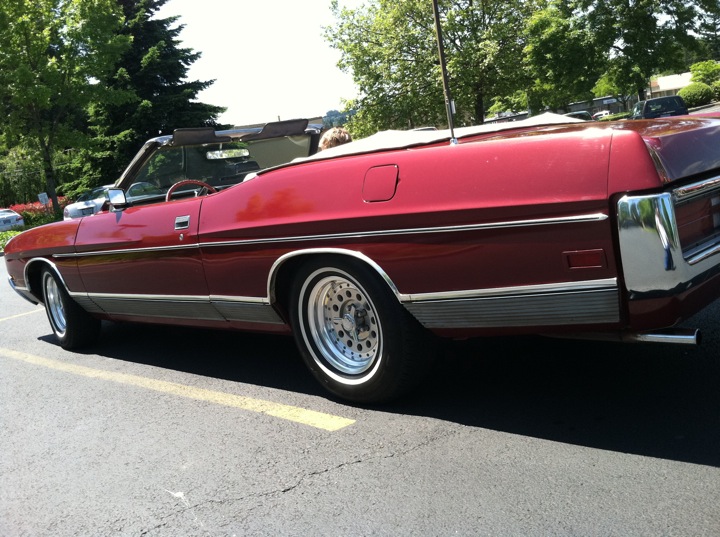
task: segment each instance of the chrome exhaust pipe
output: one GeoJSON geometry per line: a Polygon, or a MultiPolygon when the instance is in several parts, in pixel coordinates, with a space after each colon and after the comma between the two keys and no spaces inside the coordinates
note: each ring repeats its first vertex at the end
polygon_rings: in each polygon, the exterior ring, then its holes
{"type": "Polygon", "coordinates": [[[653,343],[666,343],[691,345],[695,346],[701,344],[701,332],[697,329],[667,329],[658,331],[645,333],[630,333],[622,335],[622,340],[630,342],[653,343]]]}

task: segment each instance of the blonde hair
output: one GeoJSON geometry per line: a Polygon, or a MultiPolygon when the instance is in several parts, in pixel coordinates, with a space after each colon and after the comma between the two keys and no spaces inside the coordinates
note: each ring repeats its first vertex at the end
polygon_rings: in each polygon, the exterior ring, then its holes
{"type": "Polygon", "coordinates": [[[318,149],[319,151],[347,143],[352,141],[351,135],[344,128],[338,127],[333,127],[325,132],[322,136],[320,140],[318,149]]]}

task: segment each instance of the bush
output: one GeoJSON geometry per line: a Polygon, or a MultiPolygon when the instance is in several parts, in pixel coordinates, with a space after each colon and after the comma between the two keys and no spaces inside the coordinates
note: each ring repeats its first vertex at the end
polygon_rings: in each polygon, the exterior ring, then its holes
{"type": "Polygon", "coordinates": [[[720,100],[720,81],[716,81],[711,86],[713,90],[715,100],[720,100]]]}
{"type": "Polygon", "coordinates": [[[16,235],[20,233],[20,231],[16,231],[15,230],[11,231],[6,231],[0,232],[0,252],[2,252],[3,251],[5,246],[10,239],[16,235]]]}
{"type": "Polygon", "coordinates": [[[709,59],[708,61],[700,62],[694,64],[690,66],[691,75],[691,81],[704,83],[710,85],[720,80],[720,63],[709,59]]]}
{"type": "Polygon", "coordinates": [[[630,117],[630,113],[628,112],[619,112],[621,113],[611,114],[599,119],[599,121],[614,121],[619,120],[626,119],[630,117]]]}
{"type": "MultiPolygon", "coordinates": [[[[26,227],[34,227],[56,221],[56,218],[54,213],[52,207],[47,207],[37,202],[13,205],[9,208],[22,215],[26,227]]],[[[67,198],[58,198],[62,210],[68,202],[67,198]]]]}
{"type": "Polygon", "coordinates": [[[700,82],[693,82],[678,92],[678,95],[683,98],[688,108],[690,108],[705,105],[711,103],[714,97],[713,89],[707,84],[700,82]]]}

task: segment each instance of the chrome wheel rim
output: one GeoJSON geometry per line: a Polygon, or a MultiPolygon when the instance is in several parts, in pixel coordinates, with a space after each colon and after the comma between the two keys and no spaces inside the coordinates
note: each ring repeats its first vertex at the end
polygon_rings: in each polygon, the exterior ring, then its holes
{"type": "Polygon", "coordinates": [[[51,275],[47,275],[45,281],[45,305],[56,333],[60,336],[64,335],[66,328],[66,320],[65,311],[61,296],[59,287],[55,279],[51,275]]]}
{"type": "Polygon", "coordinates": [[[313,285],[308,294],[307,313],[308,326],[311,336],[324,360],[332,369],[344,375],[352,376],[365,375],[376,366],[382,351],[382,335],[380,322],[370,297],[360,285],[346,277],[335,275],[322,278],[313,285]]]}

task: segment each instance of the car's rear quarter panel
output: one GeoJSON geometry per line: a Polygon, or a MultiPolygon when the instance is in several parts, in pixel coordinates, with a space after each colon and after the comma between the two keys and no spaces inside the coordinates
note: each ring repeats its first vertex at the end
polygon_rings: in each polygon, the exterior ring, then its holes
{"type": "Polygon", "coordinates": [[[269,271],[279,256],[300,250],[331,248],[360,252],[381,266],[401,293],[408,294],[507,287],[617,277],[617,271],[607,193],[607,177],[611,132],[599,129],[587,131],[580,137],[571,133],[447,145],[346,157],[326,162],[311,162],[276,170],[204,201],[199,234],[211,294],[266,297],[269,271]],[[389,201],[367,202],[362,189],[369,169],[380,166],[397,166],[399,176],[395,195],[389,201]],[[603,265],[571,269],[567,252],[601,250],[603,265]],[[599,214],[605,217],[579,223],[564,219],[599,214]],[[563,223],[543,223],[558,218],[563,223]]]}

